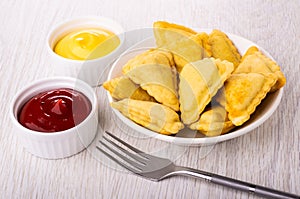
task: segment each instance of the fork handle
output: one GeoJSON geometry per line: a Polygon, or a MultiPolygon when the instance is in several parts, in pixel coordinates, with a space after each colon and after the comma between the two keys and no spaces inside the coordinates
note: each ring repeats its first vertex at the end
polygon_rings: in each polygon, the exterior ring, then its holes
{"type": "Polygon", "coordinates": [[[203,179],[210,182],[227,187],[254,194],[264,197],[268,198],[293,199],[300,199],[300,196],[293,194],[276,190],[258,185],[253,184],[251,183],[245,182],[227,177],[195,169],[187,167],[183,167],[177,166],[175,170],[176,170],[173,174],[183,175],[186,176],[190,176],[203,179]]]}

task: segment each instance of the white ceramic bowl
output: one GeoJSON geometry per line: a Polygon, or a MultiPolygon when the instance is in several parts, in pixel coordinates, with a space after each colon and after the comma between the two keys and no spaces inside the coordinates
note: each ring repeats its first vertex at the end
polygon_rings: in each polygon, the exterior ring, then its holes
{"type": "MultiPolygon", "coordinates": [[[[146,136],[153,137],[165,141],[180,145],[193,146],[206,145],[210,145],[237,137],[250,132],[257,127],[267,120],[277,108],[281,100],[283,92],[283,87],[281,89],[275,92],[268,95],[257,108],[248,121],[240,127],[235,128],[235,129],[228,133],[223,135],[212,137],[206,137],[187,128],[185,128],[178,133],[174,136],[169,136],[157,133],[141,126],[135,123],[123,115],[117,110],[113,109],[113,112],[120,118],[122,122],[138,132],[145,134],[146,136]]],[[[150,37],[133,46],[127,50],[121,55],[119,59],[114,62],[108,76],[108,80],[122,75],[122,67],[131,59],[137,55],[151,48],[155,47],[155,39],[152,37],[150,37]]],[[[237,47],[241,54],[244,54],[250,46],[257,46],[255,43],[239,36],[227,33],[227,34],[237,47]]],[[[273,59],[270,54],[260,47],[258,47],[264,54],[273,59]]],[[[108,91],[107,95],[110,102],[114,101],[113,100],[108,91]]],[[[205,29],[201,29],[199,32],[203,31],[209,33],[211,32],[211,30],[205,29]]]]}
{"type": "Polygon", "coordinates": [[[111,63],[114,59],[120,55],[123,50],[123,46],[125,37],[124,35],[124,31],[121,25],[111,19],[95,16],[88,17],[84,17],[72,19],[61,23],[54,27],[50,32],[47,37],[47,47],[48,51],[51,56],[52,66],[54,71],[54,75],[63,76],[68,76],[78,78],[86,82],[91,85],[97,85],[99,78],[107,65],[111,63]],[[62,36],[79,29],[83,29],[86,28],[102,28],[110,31],[114,33],[118,36],[120,40],[120,44],[117,48],[107,55],[96,59],[88,60],[76,60],[65,58],[55,53],[53,49],[55,45],[62,36]]]}
{"type": "Polygon", "coordinates": [[[81,151],[87,147],[92,141],[96,135],[98,123],[98,108],[96,95],[93,89],[89,85],[82,81],[74,78],[66,77],[53,77],[36,81],[19,91],[13,99],[10,109],[10,116],[14,125],[14,130],[24,147],[31,153],[42,158],[53,159],[68,157],[81,151]],[[58,88],[70,88],[78,91],[84,94],[88,98],[91,103],[92,107],[91,111],[87,118],[74,127],[66,130],[53,133],[44,133],[31,130],[25,127],[18,122],[18,114],[23,105],[32,97],[41,92],[58,88]]]}

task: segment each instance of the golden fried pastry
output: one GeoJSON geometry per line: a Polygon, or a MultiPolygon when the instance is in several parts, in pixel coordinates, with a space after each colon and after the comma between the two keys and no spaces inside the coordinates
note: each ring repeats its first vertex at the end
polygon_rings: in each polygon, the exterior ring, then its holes
{"type": "Polygon", "coordinates": [[[112,97],[117,100],[128,98],[139,100],[148,101],[154,101],[156,100],[152,97],[144,90],[139,86],[133,82],[127,77],[123,76],[116,78],[110,80],[103,83],[103,87],[108,91],[109,91],[112,97]]]}
{"type": "Polygon", "coordinates": [[[188,38],[184,38],[180,40],[177,40],[175,45],[173,46],[164,46],[161,48],[165,48],[171,51],[174,55],[174,59],[176,66],[178,72],[180,73],[185,65],[191,62],[197,61],[207,57],[211,57],[211,53],[210,44],[209,46],[207,42],[208,40],[208,35],[205,33],[199,33],[188,38]]]}
{"type": "Polygon", "coordinates": [[[177,77],[176,70],[173,68],[165,65],[155,64],[145,64],[130,70],[126,74],[132,81],[139,85],[145,90],[146,90],[149,95],[154,97],[156,101],[161,103],[171,108],[176,111],[180,110],[179,109],[179,104],[177,90],[177,77]]]}
{"type": "Polygon", "coordinates": [[[241,58],[241,56],[238,50],[233,43],[228,37],[226,34],[219,30],[213,30],[211,34],[209,36],[209,40],[208,40],[211,47],[212,57],[221,59],[222,60],[226,60],[233,63],[235,68],[239,65],[241,58]]]}
{"type": "Polygon", "coordinates": [[[275,75],[271,73],[267,75],[256,73],[242,73],[238,74],[233,74],[226,80],[225,85],[224,93],[217,96],[217,100],[228,112],[228,118],[232,121],[234,125],[239,126],[241,125],[249,119],[251,114],[255,111],[256,108],[261,102],[265,97],[275,83],[277,79],[275,75]]]}
{"type": "Polygon", "coordinates": [[[150,49],[136,56],[125,64],[122,69],[123,74],[125,74],[132,69],[139,66],[149,64],[159,64],[167,66],[175,66],[174,59],[172,53],[169,52],[164,50],[156,49],[150,49]]]}
{"type": "MultiPolygon", "coordinates": [[[[201,40],[202,44],[202,48],[203,47],[205,51],[203,53],[202,57],[211,57],[212,55],[211,47],[209,43],[209,36],[208,34],[204,32],[199,32],[201,33],[197,33],[197,35],[195,37],[201,40]]],[[[200,41],[199,42],[200,44],[200,41]]]]}
{"type": "Polygon", "coordinates": [[[191,129],[200,131],[203,134],[207,136],[216,136],[227,133],[228,132],[235,127],[231,121],[228,118],[227,112],[224,107],[217,105],[216,106],[210,107],[205,109],[205,110],[201,115],[199,120],[189,126],[191,129]]]}
{"type": "Polygon", "coordinates": [[[112,107],[118,110],[124,115],[135,122],[151,130],[164,134],[168,135],[175,134],[183,128],[183,124],[180,122],[178,114],[174,111],[168,107],[164,106],[164,105],[153,102],[143,101],[129,99],[125,99],[120,101],[111,103],[112,107]]]}
{"type": "Polygon", "coordinates": [[[254,53],[259,51],[259,50],[256,46],[252,46],[248,48],[246,52],[242,57],[241,61],[242,63],[246,56],[247,57],[249,55],[255,54],[254,53]]]}
{"type": "Polygon", "coordinates": [[[255,47],[251,47],[246,53],[243,57],[243,61],[241,63],[236,69],[233,73],[259,73],[268,74],[272,73],[276,75],[277,79],[277,81],[275,85],[271,88],[271,92],[273,92],[279,89],[285,85],[286,81],[284,75],[281,71],[279,66],[272,60],[266,56],[260,51],[256,48],[255,50],[255,47]]]}
{"type": "Polygon", "coordinates": [[[222,61],[218,59],[210,58],[205,58],[205,59],[185,65],[180,75],[179,89],[181,118],[184,124],[190,124],[198,120],[199,116],[215,94],[217,93],[218,89],[222,87],[225,80],[229,77],[233,70],[233,64],[227,61],[222,61]]]}
{"type": "Polygon", "coordinates": [[[198,34],[190,29],[182,26],[165,22],[159,22],[154,23],[153,28],[154,26],[154,34],[156,42],[158,48],[168,50],[173,53],[176,65],[178,72],[181,72],[183,66],[190,62],[194,62],[210,55],[210,49],[208,43],[208,35],[205,33],[200,33],[198,34]]]}
{"type": "MultiPolygon", "coordinates": [[[[164,29],[169,30],[174,32],[178,32],[178,33],[189,37],[190,36],[197,34],[198,33],[193,30],[184,26],[172,23],[170,23],[163,21],[156,21],[158,22],[154,22],[153,27],[159,29],[159,31],[163,31],[164,29]]],[[[160,38],[165,40],[168,38],[164,38],[162,37],[160,38]]],[[[161,35],[166,37],[168,36],[166,35],[161,35]]]]}

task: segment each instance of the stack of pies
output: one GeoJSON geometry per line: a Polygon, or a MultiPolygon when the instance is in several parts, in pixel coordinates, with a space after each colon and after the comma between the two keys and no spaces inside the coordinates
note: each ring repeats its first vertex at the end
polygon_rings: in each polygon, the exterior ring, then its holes
{"type": "Polygon", "coordinates": [[[111,106],[136,123],[161,134],[172,135],[177,133],[186,126],[207,136],[215,136],[230,132],[234,127],[243,125],[250,117],[257,107],[269,92],[274,92],[284,86],[286,80],[278,65],[264,54],[256,47],[252,45],[242,57],[234,44],[225,33],[219,30],[214,30],[209,34],[202,32],[196,32],[185,26],[159,21],[154,23],[153,29],[157,47],[144,52],[129,60],[123,67],[122,71],[123,75],[105,82],[103,86],[111,95],[114,99],[111,106]]]}

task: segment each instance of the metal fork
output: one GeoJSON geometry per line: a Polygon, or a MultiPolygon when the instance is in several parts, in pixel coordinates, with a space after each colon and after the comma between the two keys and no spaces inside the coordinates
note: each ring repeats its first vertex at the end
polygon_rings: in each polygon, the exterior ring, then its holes
{"type": "Polygon", "coordinates": [[[102,136],[104,140],[99,141],[110,153],[98,146],[96,147],[111,159],[120,165],[126,168],[132,172],[136,174],[151,180],[155,181],[159,181],[172,176],[178,175],[189,176],[206,180],[206,181],[221,185],[242,191],[258,195],[263,197],[270,198],[291,199],[291,198],[295,199],[296,198],[300,199],[300,196],[292,194],[257,185],[246,182],[211,173],[187,167],[178,166],[174,164],[171,160],[154,156],[143,152],[136,148],[128,144],[109,132],[105,131],[110,138],[109,140],[106,136],[102,136]],[[120,145],[120,143],[124,146],[128,148],[126,149],[120,145]],[[110,143],[110,147],[106,142],[110,143]],[[119,141],[119,144],[114,143],[119,141]],[[129,148],[132,152],[128,150],[129,148]]]}

